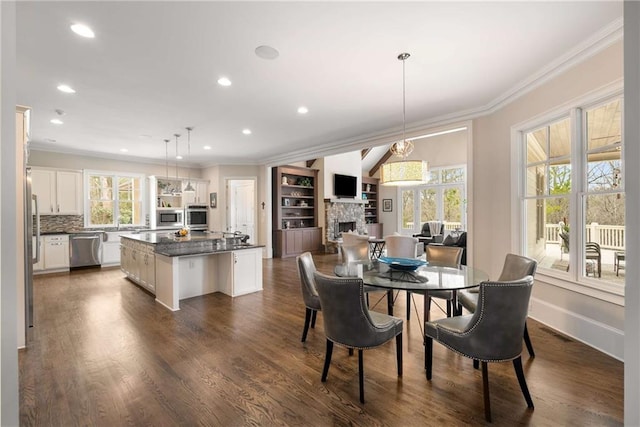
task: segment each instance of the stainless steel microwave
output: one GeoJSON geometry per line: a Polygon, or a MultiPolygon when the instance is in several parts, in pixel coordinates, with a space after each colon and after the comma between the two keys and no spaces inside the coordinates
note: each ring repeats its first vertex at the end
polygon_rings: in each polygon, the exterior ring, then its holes
{"type": "Polygon", "coordinates": [[[156,211],[156,228],[178,228],[184,226],[184,215],[182,210],[178,209],[164,209],[156,211]]]}

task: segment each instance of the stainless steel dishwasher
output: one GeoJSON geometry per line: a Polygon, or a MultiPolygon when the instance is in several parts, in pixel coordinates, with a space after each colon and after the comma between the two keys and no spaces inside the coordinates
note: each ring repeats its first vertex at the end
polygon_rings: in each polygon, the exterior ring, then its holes
{"type": "Polygon", "coordinates": [[[70,268],[94,266],[101,266],[101,245],[104,233],[102,232],[81,232],[79,233],[74,233],[69,235],[70,253],[70,268]]]}

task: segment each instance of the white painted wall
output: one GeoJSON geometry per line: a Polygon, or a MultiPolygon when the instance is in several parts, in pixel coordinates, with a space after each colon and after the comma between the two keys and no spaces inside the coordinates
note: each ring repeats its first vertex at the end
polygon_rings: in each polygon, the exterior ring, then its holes
{"type": "MultiPolygon", "coordinates": [[[[36,150],[31,150],[29,157],[29,166],[34,166],[54,168],[74,169],[78,170],[83,169],[120,172],[142,173],[148,176],[154,175],[161,176],[166,176],[166,164],[146,163],[131,161],[108,159],[97,157],[51,152],[36,150]]],[[[190,175],[191,178],[200,178],[202,175],[202,170],[195,168],[190,169],[178,167],[178,176],[186,179],[190,175]]],[[[170,177],[174,177],[176,174],[175,162],[172,166],[170,162],[168,171],[170,177]]]]}
{"type": "Polygon", "coordinates": [[[15,63],[16,59],[15,40],[15,2],[0,2],[0,133],[2,144],[2,152],[0,159],[0,323],[0,425],[14,426],[19,424],[19,417],[17,328],[18,322],[24,322],[24,316],[18,320],[17,307],[17,287],[25,284],[18,281],[16,265],[18,264],[18,253],[15,242],[23,237],[22,230],[18,229],[18,216],[22,216],[22,210],[15,207],[23,204],[16,191],[16,178],[17,170],[16,159],[15,108],[16,104],[15,85],[15,63]]]}
{"type": "MultiPolygon", "coordinates": [[[[618,42],[581,63],[494,113],[475,120],[473,124],[473,156],[474,214],[472,218],[474,234],[473,251],[475,255],[474,265],[488,272],[490,277],[497,277],[501,270],[505,255],[512,250],[511,168],[518,166],[511,164],[511,126],[557,107],[573,99],[622,78],[623,42],[618,42]]],[[[537,275],[533,293],[532,317],[578,339],[586,342],[618,358],[622,358],[624,335],[624,307],[557,286],[537,275]]]]}
{"type": "Polygon", "coordinates": [[[324,194],[324,199],[328,199],[335,198],[333,182],[334,174],[340,174],[353,176],[357,176],[357,193],[356,198],[361,198],[362,169],[361,164],[361,151],[354,151],[342,154],[329,156],[324,157],[324,162],[321,179],[323,183],[324,192],[319,194],[324,194]]]}
{"type": "Polygon", "coordinates": [[[265,166],[251,165],[220,165],[203,169],[202,174],[203,179],[209,180],[209,192],[217,192],[218,207],[214,209],[209,208],[209,214],[210,222],[209,229],[215,231],[225,231],[228,227],[226,212],[227,208],[225,180],[230,178],[237,179],[256,179],[257,199],[258,203],[257,210],[257,243],[261,245],[267,245],[267,224],[270,219],[266,211],[271,207],[269,190],[265,185],[267,171],[265,166]],[[263,211],[261,202],[265,202],[265,207],[263,211]]]}

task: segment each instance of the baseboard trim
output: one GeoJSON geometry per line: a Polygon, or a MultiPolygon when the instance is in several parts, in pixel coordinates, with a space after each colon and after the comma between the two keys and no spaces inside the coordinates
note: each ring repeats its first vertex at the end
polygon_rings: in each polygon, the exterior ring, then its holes
{"type": "Polygon", "coordinates": [[[624,361],[624,331],[612,327],[603,323],[542,300],[531,297],[531,307],[529,311],[529,317],[572,338],[606,354],[620,361],[624,361]]]}

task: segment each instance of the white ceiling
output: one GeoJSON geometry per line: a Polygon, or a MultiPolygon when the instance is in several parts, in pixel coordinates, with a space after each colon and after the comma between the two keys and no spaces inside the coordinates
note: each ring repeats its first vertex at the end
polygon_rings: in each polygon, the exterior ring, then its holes
{"type": "Polygon", "coordinates": [[[356,144],[365,136],[398,131],[402,125],[402,63],[395,58],[403,51],[412,54],[406,63],[406,123],[429,123],[489,108],[547,69],[621,25],[622,2],[377,2],[373,3],[311,2],[17,2],[17,25],[18,103],[32,107],[32,147],[138,161],[165,162],[165,138],[171,138],[170,153],[175,156],[175,133],[181,133],[180,151],[186,158],[186,126],[194,126],[191,139],[191,164],[200,165],[274,162],[298,156],[301,160],[330,149],[356,144]],[[84,39],[71,32],[68,26],[79,21],[95,30],[95,39],[84,39]],[[271,45],[281,53],[276,60],[260,59],[253,50],[260,45],[271,45]],[[60,82],[72,86],[78,93],[66,95],[55,88],[60,82]],[[64,110],[63,125],[50,124],[56,109],[64,110]],[[234,83],[229,87],[219,86],[215,81],[225,75],[234,83]],[[295,111],[302,104],[310,111],[305,117],[295,111]],[[251,128],[253,135],[242,135],[243,128],[251,128]]]}

